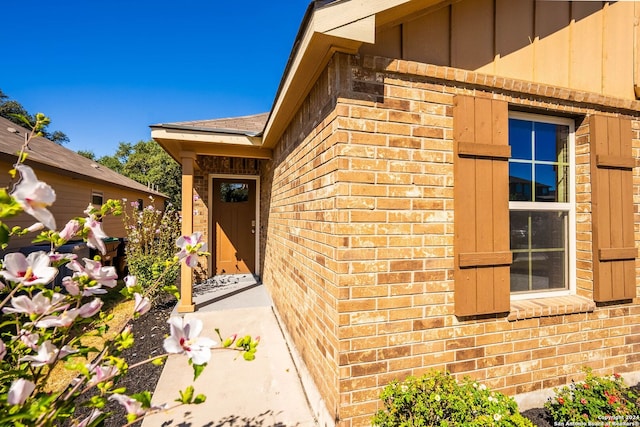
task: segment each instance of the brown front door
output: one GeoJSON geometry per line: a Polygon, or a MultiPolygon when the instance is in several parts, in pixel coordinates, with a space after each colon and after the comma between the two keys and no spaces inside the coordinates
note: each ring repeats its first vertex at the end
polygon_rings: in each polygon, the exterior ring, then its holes
{"type": "Polygon", "coordinates": [[[213,218],[215,245],[215,274],[234,274],[255,273],[256,195],[256,182],[252,180],[225,178],[214,178],[213,183],[213,218]]]}

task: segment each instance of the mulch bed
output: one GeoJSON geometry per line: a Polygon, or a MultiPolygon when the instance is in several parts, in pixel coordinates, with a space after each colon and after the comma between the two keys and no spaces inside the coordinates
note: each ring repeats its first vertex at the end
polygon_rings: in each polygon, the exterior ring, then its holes
{"type": "MultiPolygon", "coordinates": [[[[175,297],[162,295],[154,304],[151,310],[146,314],[131,322],[132,329],[135,339],[135,343],[133,347],[124,351],[122,356],[130,366],[154,356],[164,353],[163,346],[164,337],[170,332],[167,321],[176,303],[175,297]]],[[[153,392],[160,377],[163,367],[148,363],[129,371],[118,383],[117,387],[126,387],[126,394],[129,395],[145,391],[153,392]]],[[[102,412],[112,412],[111,416],[107,417],[104,422],[104,427],[120,427],[126,424],[126,412],[122,406],[115,402],[110,402],[102,412]]],[[[76,417],[83,417],[89,413],[87,408],[77,408],[76,417]]],[[[136,426],[141,426],[141,421],[134,424],[136,426]]],[[[175,396],[178,397],[178,391],[175,396]]]]}
{"type": "Polygon", "coordinates": [[[553,427],[554,423],[548,410],[544,408],[533,408],[522,412],[522,415],[531,420],[534,425],[538,427],[553,427]]]}
{"type": "MultiPolygon", "coordinates": [[[[164,338],[169,332],[167,321],[176,303],[175,297],[162,295],[154,304],[151,310],[146,314],[131,322],[132,330],[136,342],[133,347],[124,351],[122,355],[129,365],[134,364],[164,353],[163,344],[164,338]]],[[[153,393],[161,374],[163,367],[147,363],[129,371],[117,384],[121,387],[127,387],[127,396],[147,390],[153,393]]],[[[124,424],[126,413],[121,405],[112,402],[110,409],[114,414],[105,420],[104,427],[119,427],[124,424]]],[[[133,425],[140,426],[141,421],[133,425]]],[[[176,389],[176,398],[178,394],[176,389]]]]}

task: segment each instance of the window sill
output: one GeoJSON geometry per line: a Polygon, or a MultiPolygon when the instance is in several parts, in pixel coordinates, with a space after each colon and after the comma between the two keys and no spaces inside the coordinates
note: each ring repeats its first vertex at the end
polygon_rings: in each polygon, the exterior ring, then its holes
{"type": "Polygon", "coordinates": [[[568,314],[593,312],[596,306],[594,302],[586,298],[574,295],[563,296],[523,300],[511,301],[510,308],[510,313],[506,320],[511,321],[568,314]]]}

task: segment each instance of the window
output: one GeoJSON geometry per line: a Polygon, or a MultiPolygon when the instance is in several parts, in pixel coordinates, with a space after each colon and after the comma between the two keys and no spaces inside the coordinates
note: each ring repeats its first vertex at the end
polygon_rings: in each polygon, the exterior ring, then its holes
{"type": "Polygon", "coordinates": [[[575,203],[573,150],[574,144],[574,126],[571,120],[513,113],[509,117],[509,144],[511,148],[511,157],[509,161],[509,191],[510,247],[513,257],[510,272],[510,282],[512,297],[529,297],[535,292],[537,296],[557,295],[559,291],[567,295],[573,288],[575,267],[574,244],[575,219],[574,208],[575,203]]]}
{"type": "Polygon", "coordinates": [[[248,184],[244,183],[234,183],[224,182],[220,184],[220,201],[227,203],[241,203],[249,201],[249,188],[248,184]]]}
{"type": "Polygon", "coordinates": [[[94,191],[92,194],[91,204],[98,208],[102,206],[104,197],[102,192],[98,192],[94,191]]]}

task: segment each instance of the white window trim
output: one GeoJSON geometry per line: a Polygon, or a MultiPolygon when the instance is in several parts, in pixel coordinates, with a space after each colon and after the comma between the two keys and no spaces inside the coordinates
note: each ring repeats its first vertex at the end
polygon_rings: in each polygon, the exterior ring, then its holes
{"type": "MultiPolygon", "coordinates": [[[[552,291],[534,292],[511,294],[511,301],[513,301],[564,296],[576,294],[576,166],[575,143],[575,123],[572,119],[536,114],[516,112],[509,112],[509,118],[540,122],[554,124],[565,125],[569,126],[568,145],[569,173],[570,186],[569,199],[569,203],[540,203],[539,210],[566,210],[568,205],[568,244],[567,251],[569,259],[568,266],[568,289],[552,291]]],[[[530,206],[529,202],[515,202],[509,202],[509,210],[529,210],[530,206]]]]}

